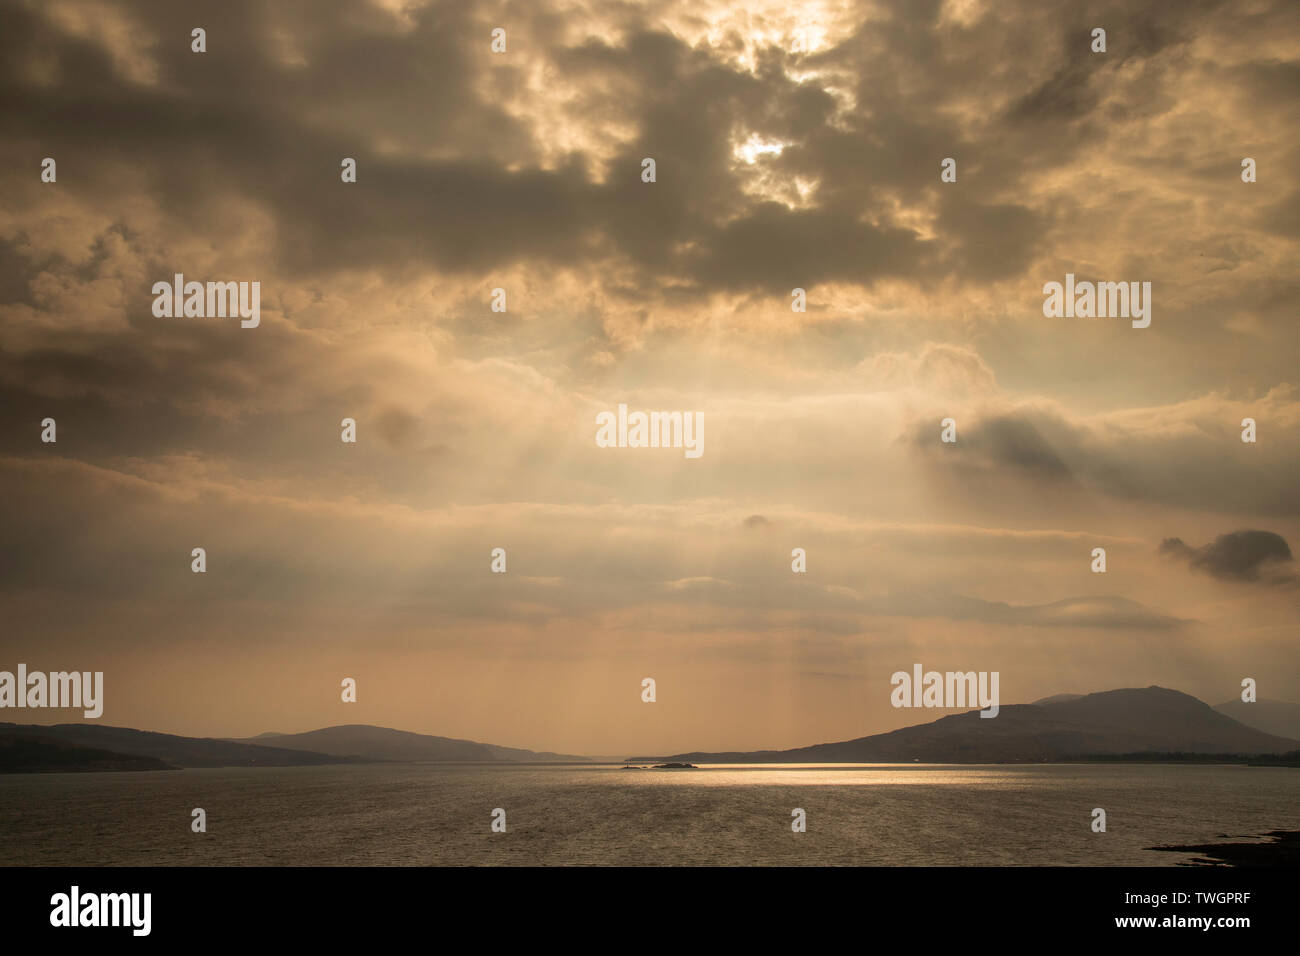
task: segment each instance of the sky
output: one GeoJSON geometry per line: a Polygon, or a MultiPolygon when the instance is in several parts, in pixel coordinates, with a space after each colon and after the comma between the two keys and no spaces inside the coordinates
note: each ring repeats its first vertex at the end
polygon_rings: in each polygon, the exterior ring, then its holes
{"type": "MultiPolygon", "coordinates": [[[[1256,678],[1261,698],[1300,701],[1295,547],[1300,538],[1300,401],[1296,373],[1300,248],[1300,25],[1287,1],[1155,3],[928,2],[409,2],[405,0],[187,3],[1,0],[0,17],[0,669],[104,671],[104,724],[202,736],[244,736],[358,722],[539,750],[609,755],[793,747],[886,731],[946,714],[892,708],[890,674],[903,669],[999,671],[1002,703],[1159,683],[1219,704],[1256,678]],[[1045,317],[1043,286],[1066,278],[1152,283],[1150,327],[1119,318],[1045,317]],[[700,414],[704,450],[597,447],[596,416],[619,407],[700,414]],[[153,283],[186,280],[260,282],[261,320],[155,316],[153,283]],[[506,550],[507,572],[491,572],[492,549],[506,550]]],[[[7,712],[6,721],[52,723],[82,719],[66,710],[7,712]]]]}

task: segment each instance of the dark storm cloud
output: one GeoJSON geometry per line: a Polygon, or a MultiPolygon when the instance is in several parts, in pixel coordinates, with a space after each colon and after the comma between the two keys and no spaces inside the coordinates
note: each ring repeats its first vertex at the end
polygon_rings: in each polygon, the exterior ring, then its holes
{"type": "Polygon", "coordinates": [[[944,232],[961,238],[948,259],[954,272],[966,278],[983,281],[1019,274],[1036,255],[1047,225],[1047,216],[1022,205],[1011,203],[995,204],[978,202],[965,194],[944,193],[938,221],[944,232]]]}
{"type": "MultiPolygon", "coordinates": [[[[67,190],[112,188],[108,161],[138,169],[175,221],[202,220],[204,208],[235,196],[252,200],[274,215],[280,266],[301,273],[422,263],[446,270],[488,270],[516,263],[578,265],[614,258],[635,264],[653,284],[697,294],[898,278],[924,283],[946,277],[982,281],[1021,274],[1035,258],[1055,217],[1018,199],[1012,189],[1029,155],[1064,158],[1074,146],[1052,129],[1097,118],[1099,80],[1136,61],[1145,67],[1188,37],[1191,24],[1215,4],[1189,4],[1156,13],[1105,4],[1071,16],[1067,29],[1034,5],[959,27],[943,19],[941,3],[892,3],[830,49],[802,57],[774,44],[758,50],[752,73],[727,60],[727,44],[690,46],[658,25],[651,10],[622,9],[622,38],[564,44],[555,13],[541,6],[508,6],[514,43],[582,92],[582,115],[608,118],[637,132],[612,158],[604,182],[581,149],[544,168],[541,158],[548,129],[514,115],[488,91],[520,89],[527,78],[517,62],[487,53],[483,20],[471,4],[443,2],[408,11],[409,26],[364,3],[125,3],[140,51],[158,73],[155,86],[131,81],[103,46],[55,27],[43,8],[9,6],[0,51],[5,70],[0,129],[8,138],[59,154],[67,190]],[[762,167],[818,185],[808,208],[792,209],[744,192],[732,146],[749,132],[780,138],[790,147],[762,167]],[[1007,128],[993,135],[964,102],[975,77],[988,98],[1006,101],[1007,128]],[[829,69],[853,89],[856,104],[844,111],[827,88],[791,77],[789,68],[829,69]],[[898,218],[898,203],[937,214],[941,238],[928,240],[898,218]],[[980,198],[938,184],[938,161],[958,156],[963,183],[978,176],[980,198]],[[1087,23],[1106,22],[1114,55],[1090,56],[1087,23]],[[989,74],[987,65],[1010,49],[1024,54],[1015,74],[989,74]],[[344,155],[358,159],[359,181],[340,189],[337,164],[344,155]],[[189,29],[208,23],[208,53],[189,52],[189,29]],[[640,182],[640,160],[649,155],[659,162],[658,183],[640,182]],[[1066,59],[1039,49],[1044,34],[1060,33],[1066,59]],[[57,78],[51,85],[31,81],[29,66],[39,60],[57,78]]],[[[1272,83],[1291,66],[1277,63],[1256,82],[1272,83]]],[[[1110,134],[1094,123],[1090,146],[1110,134]]]]}
{"type": "Polygon", "coordinates": [[[746,217],[732,222],[713,234],[708,253],[695,261],[693,273],[700,282],[734,290],[762,289],[773,292],[786,291],[802,282],[808,288],[820,282],[855,276],[867,280],[878,277],[915,274],[920,267],[926,243],[920,242],[912,230],[882,229],[860,221],[851,212],[830,210],[794,211],[779,203],[765,203],[746,217]]]}
{"type": "Polygon", "coordinates": [[[985,422],[975,433],[973,440],[977,449],[984,449],[993,461],[1021,470],[1052,478],[1064,478],[1069,476],[1069,470],[1043,435],[1032,422],[1009,416],[1002,416],[985,422]]]}
{"type": "Polygon", "coordinates": [[[203,221],[206,204],[237,196],[254,200],[275,213],[282,265],[302,272],[427,258],[450,269],[503,264],[525,257],[544,261],[578,255],[575,244],[585,227],[581,165],[548,173],[532,167],[532,141],[522,126],[473,92],[475,70],[464,35],[473,27],[464,4],[446,4],[421,10],[416,30],[399,35],[368,19],[356,22],[357,4],[305,10],[288,27],[304,48],[305,68],[278,66],[267,53],[270,8],[248,3],[212,11],[207,54],[189,52],[188,29],[205,15],[166,4],[139,8],[140,26],[156,37],[161,85],[146,89],[121,78],[102,49],[56,33],[27,13],[18,14],[19,29],[7,34],[6,60],[19,63],[18,49],[56,58],[61,79],[54,89],[23,87],[20,76],[9,75],[3,107],[5,133],[36,141],[60,160],[64,187],[78,191],[77,171],[111,160],[141,169],[173,218],[203,221]],[[416,151],[455,139],[455,157],[421,161],[374,155],[372,142],[378,135],[416,151]],[[357,158],[361,174],[354,189],[338,188],[339,164],[344,155],[357,158]],[[524,164],[519,173],[506,172],[503,156],[524,164]],[[322,110],[331,118],[329,126],[311,119],[322,110]],[[333,19],[333,36],[319,27],[333,19]]]}
{"type": "MultiPolygon", "coordinates": [[[[1300,464],[1300,451],[1285,441],[1267,449],[1264,455],[1236,455],[1229,453],[1242,445],[1237,426],[1248,408],[1216,399],[1112,418],[1071,416],[1055,405],[1002,407],[995,403],[976,414],[956,414],[957,442],[941,443],[938,413],[907,425],[900,440],[939,474],[1025,481],[1043,489],[1066,486],[1103,493],[1111,497],[1222,512],[1289,515],[1300,514],[1300,487],[1293,477],[1300,464]]],[[[1285,389],[1253,403],[1248,412],[1266,420],[1289,420],[1291,389],[1285,389]]],[[[987,492],[972,485],[970,493],[977,496],[987,492]]]]}
{"type": "MultiPolygon", "coordinates": [[[[53,6],[8,4],[0,38],[0,189],[32,210],[48,197],[33,173],[40,155],[60,157],[59,193],[86,201],[134,189],[164,217],[146,245],[136,223],[112,222],[79,263],[30,249],[17,235],[0,239],[0,296],[49,316],[34,345],[0,354],[7,449],[17,450],[44,414],[81,421],[80,440],[144,455],[174,446],[230,448],[228,422],[211,420],[223,401],[273,417],[274,403],[254,400],[265,382],[301,379],[319,408],[364,398],[376,385],[309,381],[304,371],[332,364],[328,349],[268,323],[253,338],[195,325],[164,329],[148,321],[148,282],[185,267],[167,258],[173,236],[200,240],[238,261],[242,235],[212,237],[213,213],[243,200],[269,215],[275,263],[306,281],[360,267],[477,272],[520,264],[576,268],[611,300],[633,304],[643,327],[660,299],[681,306],[717,290],[786,295],[794,286],[903,280],[923,289],[953,279],[981,283],[1022,274],[1050,241],[1060,218],[1053,202],[1025,194],[1023,174],[1030,165],[1068,164],[1080,148],[1103,149],[1112,131],[1104,124],[1065,136],[1059,125],[1113,119],[1092,93],[1102,88],[1146,109],[1161,110],[1169,62],[1215,4],[1188,4],[1160,14],[1102,5],[1061,17],[1036,5],[986,13],[964,27],[947,22],[940,3],[888,3],[827,48],[806,56],[760,45],[752,71],[727,58],[742,38],[694,44],[667,31],[649,9],[619,8],[622,30],[574,42],[561,36],[554,11],[538,5],[510,7],[512,47],[535,57],[582,98],[573,115],[599,118],[632,131],[609,155],[604,179],[582,145],[543,164],[547,122],[507,108],[508,92],[524,85],[524,69],[509,57],[493,58],[472,4],[439,3],[411,11],[408,24],[361,3],[123,4],[136,44],[130,63],[153,63],[154,84],[133,79],[106,45],[58,25],[53,6]],[[139,268],[119,278],[121,327],[78,334],[66,328],[60,302],[33,293],[37,277],[69,284],[113,279],[104,257],[116,241],[139,268]],[[806,206],[794,208],[745,190],[755,169],[817,184],[806,206]],[[747,168],[732,150],[750,132],[789,144],[747,168]],[[1087,54],[1087,23],[1106,22],[1113,57],[1087,54]],[[342,155],[359,159],[360,180],[345,187],[337,179],[342,155]],[[959,158],[959,185],[938,183],[938,159],[959,158]],[[208,23],[209,52],[190,53],[189,29],[208,23]],[[640,159],[658,159],[659,182],[640,182],[640,159]],[[1131,70],[1150,86],[1134,92],[1120,73],[1131,70]],[[804,69],[826,70],[826,81],[795,78],[804,69]],[[1015,56],[1015,70],[988,68],[1015,56]]],[[[1264,474],[1231,461],[1209,469],[1189,446],[1147,456],[1135,441],[1089,432],[1060,415],[995,410],[983,420],[960,419],[959,463],[1034,479],[1074,480],[1126,497],[1296,513],[1300,498],[1281,467],[1264,474]]],[[[1294,296],[1292,286],[1265,279],[1229,290],[1239,307],[1281,320],[1294,296]]],[[[1242,81],[1281,96],[1295,64],[1271,59],[1242,81]]],[[[1265,228],[1294,235],[1296,191],[1258,211],[1265,228]]],[[[1224,243],[1223,268],[1240,268],[1255,256],[1251,248],[1224,243]]],[[[491,327],[440,308],[449,330],[491,327]]],[[[294,316],[268,285],[262,307],[294,316]]],[[[406,440],[384,422],[377,434],[396,448],[406,440]]],[[[926,424],[915,444],[931,445],[935,426],[926,424]]]]}
{"type": "Polygon", "coordinates": [[[1294,558],[1286,540],[1276,533],[1259,530],[1242,530],[1218,536],[1213,542],[1199,548],[1190,546],[1177,537],[1165,539],[1160,546],[1158,553],[1185,561],[1194,569],[1201,570],[1219,579],[1276,584],[1295,584],[1297,576],[1280,566],[1290,564],[1294,558]]]}
{"type": "MultiPolygon", "coordinates": [[[[280,383],[297,378],[306,366],[328,360],[319,342],[296,335],[286,326],[264,318],[255,341],[236,325],[198,322],[183,326],[149,318],[150,299],[140,296],[126,330],[70,332],[52,338],[46,347],[13,352],[0,349],[0,453],[29,453],[41,419],[52,416],[58,423],[58,449],[89,458],[116,455],[148,457],[179,448],[205,447],[215,454],[258,454],[260,450],[283,457],[303,435],[302,427],[284,427],[282,403],[270,395],[280,383]],[[242,427],[235,409],[261,427],[269,443],[264,449],[256,438],[259,428],[242,427]]],[[[345,382],[317,385],[316,402],[356,407],[374,388],[345,382]]]]}
{"type": "Polygon", "coordinates": [[[1011,122],[1047,125],[1067,124],[1083,119],[1103,104],[1103,88],[1114,81],[1114,71],[1155,57],[1170,46],[1188,41],[1192,24],[1203,17],[1206,11],[1220,5],[1220,0],[1204,3],[1187,3],[1160,13],[1138,9],[1133,6],[1095,3],[1074,6],[1067,13],[1069,24],[1061,36],[1064,49],[1091,53],[1093,28],[1102,27],[1108,33],[1106,54],[1071,57],[1051,74],[1010,105],[1006,115],[1011,122]]]}
{"type": "MultiPolygon", "coordinates": [[[[1009,107],[1007,115],[1010,121],[1035,123],[1056,122],[1068,122],[1079,118],[1094,110],[1099,100],[1098,94],[1090,88],[1089,81],[1093,71],[1084,59],[1075,59],[1059,68],[1054,74],[1009,107]]],[[[1085,35],[1073,37],[1076,43],[1086,45],[1088,41],[1085,35]]]]}
{"type": "MultiPolygon", "coordinates": [[[[241,234],[211,237],[220,213],[243,202],[267,214],[274,236],[268,266],[305,281],[351,269],[482,271],[518,264],[580,268],[615,259],[634,265],[617,280],[605,280],[610,296],[644,306],[658,295],[686,301],[717,290],[774,292],[822,283],[1008,274],[1025,265],[1041,218],[1016,205],[946,198],[939,212],[950,238],[936,243],[893,221],[892,198],[898,189],[917,190],[915,202],[933,202],[935,169],[923,174],[908,152],[939,155],[963,139],[957,124],[915,104],[873,101],[831,128],[837,100],[815,83],[798,83],[785,72],[790,54],[768,47],[753,74],[706,45],[693,46],[661,29],[647,11],[626,11],[627,30],[619,40],[560,43],[552,16],[539,8],[516,8],[512,40],[591,95],[591,110],[636,132],[613,156],[605,180],[581,149],[542,167],[545,126],[513,115],[486,90],[519,88],[522,68],[487,52],[483,27],[470,4],[440,3],[411,11],[409,27],[362,3],[132,3],[103,8],[125,18],[101,40],[60,20],[59,8],[7,2],[0,40],[0,185],[17,205],[36,211],[51,195],[32,173],[43,155],[58,158],[59,193],[91,209],[126,194],[159,211],[154,223],[113,221],[94,240],[90,255],[74,263],[6,236],[0,246],[0,296],[50,318],[23,351],[0,353],[0,386],[5,390],[6,448],[21,447],[30,424],[48,414],[81,425],[66,435],[81,454],[112,450],[147,455],[171,447],[228,447],[227,423],[210,420],[220,402],[247,403],[266,379],[282,380],[323,357],[322,349],[266,324],[255,339],[197,325],[165,330],[148,321],[151,281],[190,269],[174,249],[190,239],[247,269],[241,234]],[[793,209],[745,192],[732,147],[750,132],[786,138],[793,145],[777,170],[818,182],[820,193],[808,208],[793,209]],[[67,300],[33,295],[35,278],[63,285],[112,281],[122,320],[115,328],[78,333],[65,327],[67,300]],[[337,180],[344,155],[358,159],[359,181],[345,187],[337,180]],[[207,25],[208,52],[191,53],[189,35],[194,24],[207,25]],[[640,160],[658,159],[658,183],[640,182],[640,160]],[[123,261],[107,267],[108,249],[119,246],[123,261]]],[[[889,73],[876,54],[850,45],[833,56],[866,87],[889,73]]],[[[262,309],[287,308],[264,282],[262,309]]]]}
{"type": "Polygon", "coordinates": [[[969,468],[1006,470],[1036,478],[1059,480],[1072,478],[1072,472],[1045,435],[1049,431],[1055,436],[1065,436],[1068,429],[1063,420],[1047,414],[1024,411],[1013,411],[970,422],[958,421],[957,442],[950,448],[935,449],[939,442],[937,428],[930,422],[916,423],[910,433],[910,441],[917,450],[932,454],[955,452],[962,466],[969,468]]]}
{"type": "Polygon", "coordinates": [[[281,266],[301,272],[424,261],[448,270],[490,269],[516,262],[577,264],[622,256],[666,282],[689,275],[697,291],[759,287],[838,281],[868,284],[883,276],[925,279],[949,274],[981,279],[1025,268],[1046,221],[1022,205],[945,198],[941,213],[947,255],[895,220],[891,202],[904,189],[911,204],[933,203],[939,159],[967,144],[960,122],[946,115],[942,85],[906,93],[889,72],[916,42],[909,9],[881,28],[903,45],[886,59],[856,39],[820,58],[855,75],[862,103],[833,129],[834,97],[785,73],[791,55],[773,46],[753,74],[658,29],[648,14],[616,45],[589,41],[568,49],[550,35],[547,17],[521,10],[523,33],[565,79],[597,86],[620,84],[616,117],[638,133],[612,161],[608,181],[597,181],[589,157],[574,152],[552,169],[539,166],[541,130],[510,114],[483,94],[482,80],[507,88],[522,81],[508,61],[494,62],[468,38],[483,32],[469,4],[440,3],[413,11],[411,29],[397,29],[386,15],[358,4],[186,6],[139,2],[121,7],[140,35],[139,54],[158,75],[154,85],[133,81],[102,45],[56,28],[39,7],[10,7],[0,55],[6,66],[0,125],[7,138],[59,156],[62,188],[72,192],[112,189],[117,165],[135,169],[176,223],[201,221],[210,205],[240,196],[274,214],[281,266]],[[732,143],[748,132],[787,137],[792,149],[772,167],[820,184],[811,209],[791,210],[741,192],[732,143]],[[359,160],[356,186],[339,188],[338,163],[344,155],[359,160]],[[208,53],[190,53],[188,31],[198,22],[208,23],[208,53]],[[638,176],[644,155],[659,162],[658,183],[645,185],[638,176]],[[26,65],[40,60],[56,80],[35,84],[26,65]],[[375,141],[397,145],[381,154],[375,141]],[[884,77],[894,89],[880,97],[884,77]]]}

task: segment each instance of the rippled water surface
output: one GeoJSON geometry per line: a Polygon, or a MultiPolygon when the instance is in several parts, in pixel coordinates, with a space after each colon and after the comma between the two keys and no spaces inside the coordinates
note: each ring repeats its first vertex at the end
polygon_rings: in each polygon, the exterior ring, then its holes
{"type": "Polygon", "coordinates": [[[371,865],[704,864],[859,865],[1175,865],[1189,856],[1147,850],[1151,845],[1213,842],[1278,829],[1300,830],[1300,769],[1232,766],[1097,765],[956,766],[885,765],[715,766],[683,771],[624,770],[617,766],[515,766],[363,765],[353,766],[0,776],[0,864],[81,865],[371,865]],[[191,833],[191,809],[207,810],[208,833],[191,833]],[[506,811],[507,833],[490,832],[491,813],[498,806],[506,811]],[[1107,810],[1108,833],[1090,831],[1094,807],[1107,810]],[[792,809],[807,811],[807,833],[791,832],[792,809]]]}

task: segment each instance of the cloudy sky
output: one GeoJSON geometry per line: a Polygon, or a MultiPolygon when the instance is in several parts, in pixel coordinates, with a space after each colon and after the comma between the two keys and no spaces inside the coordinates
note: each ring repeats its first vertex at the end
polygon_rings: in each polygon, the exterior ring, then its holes
{"type": "MultiPolygon", "coordinates": [[[[1295,545],[1300,539],[1300,398],[1298,374],[1300,30],[1288,1],[1154,3],[926,2],[421,2],[417,0],[179,3],[2,0],[0,105],[0,668],[105,671],[105,723],[196,735],[242,735],[362,722],[535,749],[604,754],[788,747],[859,736],[939,716],[889,707],[889,676],[898,669],[999,670],[1003,701],[1158,683],[1220,703],[1253,676],[1263,697],[1300,700],[1295,545]],[[705,454],[595,446],[595,415],[618,406],[702,413],[705,454]],[[262,322],[153,316],[151,287],[177,273],[201,281],[260,281],[262,322]],[[1152,283],[1152,320],[1044,318],[1042,286],[1065,278],[1152,283]],[[340,702],[342,678],[358,680],[358,703],[340,702]],[[342,418],[357,420],[357,444],[339,441],[342,418]],[[508,573],[490,573],[494,547],[507,549],[508,573]],[[1258,443],[1241,442],[1242,418],[1258,421],[1258,443]],[[191,573],[192,548],[207,549],[207,573],[191,573]],[[944,157],[957,159],[957,183],[939,181],[944,157]],[[642,678],[657,680],[658,702],[641,703],[642,678]],[[791,573],[794,547],[807,549],[807,574],[791,573]],[[341,182],[342,158],[357,160],[357,183],[341,182]],[[1107,29],[1107,52],[1091,52],[1092,28],[1107,29]],[[1107,549],[1107,573],[1090,571],[1094,547],[1107,549]],[[57,444],[40,442],[45,417],[57,420],[57,444]],[[945,417],[957,421],[957,443],[939,442],[945,417]],[[1242,183],[1242,158],[1257,161],[1258,182],[1242,183]],[[57,182],[40,181],[44,157],[57,160],[57,182]],[[206,53],[191,52],[192,28],[206,29],[206,53]],[[807,312],[791,311],[793,288],[807,289],[807,312]],[[491,311],[492,289],[505,288],[508,312],[491,311]]],[[[26,712],[5,719],[64,722],[72,711],[26,712]]]]}

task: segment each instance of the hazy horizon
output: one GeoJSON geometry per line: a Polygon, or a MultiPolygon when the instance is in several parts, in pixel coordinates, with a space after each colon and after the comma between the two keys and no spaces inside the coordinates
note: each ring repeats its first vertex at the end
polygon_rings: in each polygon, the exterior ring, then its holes
{"type": "MultiPolygon", "coordinates": [[[[275,736],[292,736],[341,727],[358,726],[443,738],[449,737],[432,730],[419,730],[411,728],[348,722],[347,723],[315,726],[288,730],[268,730],[253,734],[182,734],[178,736],[231,740],[253,741],[260,737],[275,736]]],[[[550,753],[599,761],[621,762],[635,755],[632,750],[626,749],[602,753],[569,751],[540,744],[527,745],[470,736],[458,739],[500,747],[529,750],[538,753],[550,753]]],[[[850,740],[903,728],[924,725],[954,714],[975,712],[970,707],[954,707],[919,710],[901,710],[901,714],[914,715],[908,722],[870,733],[846,733],[841,737],[825,740],[807,741],[795,747],[850,740]]],[[[721,747],[683,747],[675,751],[639,751],[635,754],[664,757],[689,753],[716,753],[779,750],[793,749],[789,747],[721,747]]],[[[53,721],[6,720],[0,722],[32,726],[54,726],[77,723],[116,726],[99,720],[83,718],[53,721]]],[[[1046,697],[1014,702],[1002,701],[1001,706],[1031,705],[1058,695],[1047,695],[1046,697]]],[[[1260,697],[1260,704],[1279,703],[1300,708],[1300,704],[1260,697]]],[[[158,733],[174,733],[150,727],[123,727],[127,729],[158,733]]],[[[1215,704],[1200,700],[1213,710],[1233,703],[1236,699],[1215,704]]],[[[8,710],[1,712],[9,716],[31,713],[33,711],[8,710]]],[[[1275,731],[1264,731],[1275,736],[1288,737],[1275,731]]],[[[1142,688],[1111,688],[1107,690],[1130,690],[1142,688]]],[[[1104,693],[1096,691],[1069,696],[1086,696],[1091,693],[1104,693]]],[[[1240,722],[1240,717],[1231,717],[1236,721],[1240,722]]],[[[1253,723],[1244,726],[1253,727],[1258,726],[1253,723]]]]}
{"type": "MultiPolygon", "coordinates": [[[[1300,702],[1300,581],[1291,551],[1300,539],[1299,192],[1300,44],[1292,3],[1045,4],[946,0],[405,2],[1,2],[0,193],[0,618],[0,670],[104,672],[103,724],[191,736],[247,737],[359,723],[567,755],[784,749],[884,732],[955,712],[893,708],[890,674],[911,670],[998,672],[1002,702],[1159,684],[1217,705],[1254,678],[1260,699],[1300,702]],[[1044,284],[1149,281],[1151,322],[1044,316],[1044,284]],[[703,449],[598,447],[597,416],[620,407],[701,415],[703,449]],[[260,319],[157,316],[154,284],[259,281],[260,319]],[[1106,28],[1106,52],[1089,50],[1094,27],[1106,28]],[[356,679],[356,703],[341,701],[342,679],[356,679]]],[[[79,723],[82,712],[3,709],[3,722],[79,723]]]]}

